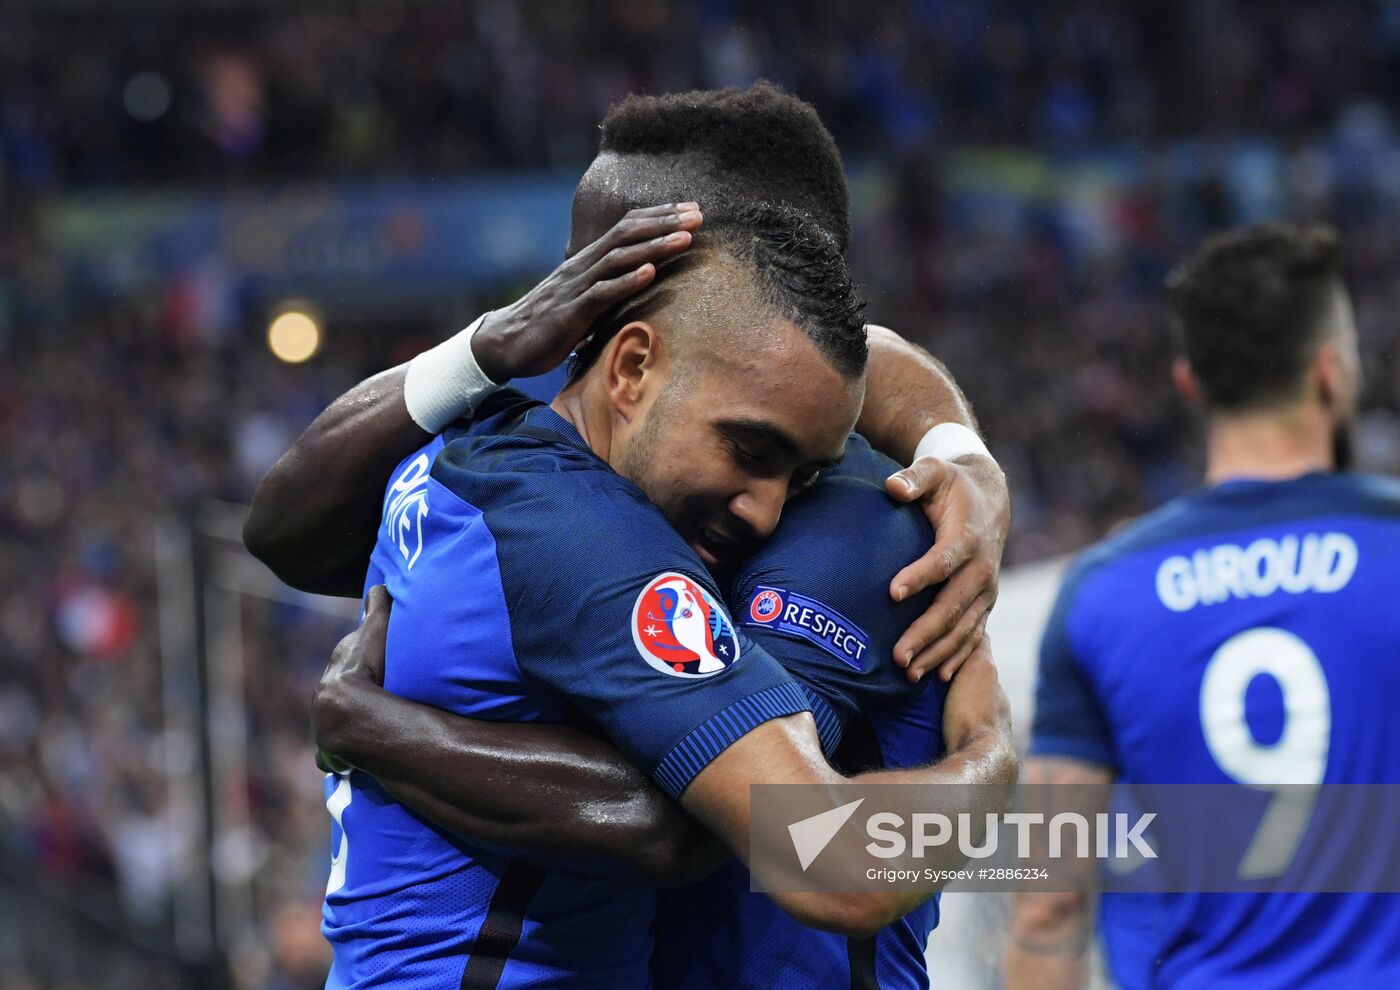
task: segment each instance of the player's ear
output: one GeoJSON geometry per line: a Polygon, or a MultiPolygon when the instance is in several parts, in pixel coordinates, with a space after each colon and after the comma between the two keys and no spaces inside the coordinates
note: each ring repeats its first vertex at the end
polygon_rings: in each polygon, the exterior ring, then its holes
{"type": "Polygon", "coordinates": [[[626,419],[631,419],[638,409],[647,404],[648,396],[659,382],[663,363],[660,337],[653,326],[645,321],[634,321],[626,325],[615,335],[604,356],[605,384],[616,411],[626,419]]]}
{"type": "Polygon", "coordinates": [[[1199,385],[1188,361],[1183,357],[1178,357],[1172,363],[1172,375],[1173,383],[1178,393],[1188,405],[1198,406],[1201,401],[1199,385]]]}
{"type": "Polygon", "coordinates": [[[1342,398],[1346,388],[1344,368],[1338,344],[1331,339],[1319,345],[1312,362],[1312,374],[1323,406],[1330,409],[1342,403],[1342,398]]]}

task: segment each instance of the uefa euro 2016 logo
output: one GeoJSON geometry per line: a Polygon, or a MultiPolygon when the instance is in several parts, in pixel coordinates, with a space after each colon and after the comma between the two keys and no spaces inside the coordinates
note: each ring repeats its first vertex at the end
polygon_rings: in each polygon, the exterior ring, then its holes
{"type": "Polygon", "coordinates": [[[681,574],[669,572],[652,579],[637,598],[632,615],[632,634],[639,652],[653,669],[678,677],[704,677],[721,672],[739,658],[739,643],[731,622],[721,606],[701,585],[681,574]]]}

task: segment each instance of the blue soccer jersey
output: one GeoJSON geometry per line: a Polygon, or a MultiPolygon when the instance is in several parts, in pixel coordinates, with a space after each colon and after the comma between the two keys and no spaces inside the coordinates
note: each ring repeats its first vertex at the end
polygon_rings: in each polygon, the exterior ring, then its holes
{"type": "MultiPolygon", "coordinates": [[[[1071,757],[1110,767],[1122,781],[1147,784],[1400,784],[1400,722],[1390,710],[1400,691],[1400,613],[1393,605],[1400,582],[1400,485],[1378,478],[1317,473],[1283,482],[1233,481],[1179,499],[1082,555],[1066,578],[1043,642],[1031,753],[1071,757]]],[[[1108,895],[1101,925],[1114,975],[1123,987],[1400,987],[1400,894],[1217,894],[1108,895]]],[[[1311,823],[1299,840],[1293,862],[1325,854],[1326,843],[1362,848],[1378,839],[1363,821],[1311,823]]]]}
{"type": "MultiPolygon", "coordinates": [[[[398,695],[466,716],[507,721],[559,721],[568,709],[579,710],[673,798],[724,748],[765,720],[809,710],[808,696],[771,656],[733,625],[704,566],[643,493],[590,452],[571,426],[548,408],[507,391],[494,397],[470,427],[435,440],[396,469],[386,495],[384,518],[367,581],[386,584],[395,602],[389,625],[385,687],[398,695]]],[[[390,798],[367,774],[328,780],[334,854],[322,927],[334,949],[330,988],[647,987],[655,893],[647,889],[552,872],[503,850],[483,848],[436,827],[390,798]]]]}
{"type": "MultiPolygon", "coordinates": [[[[804,686],[827,754],[845,771],[930,764],[943,754],[942,703],[947,687],[932,677],[912,686],[891,659],[896,639],[928,605],[932,592],[895,605],[887,590],[892,574],[927,550],[932,533],[920,510],[895,504],[884,492],[883,481],[899,466],[871,450],[862,438],[851,437],[844,462],[786,508],[778,532],[733,582],[728,600],[738,622],[804,686]]],[[[656,931],[656,985],[667,990],[854,988],[927,988],[924,952],[939,909],[935,898],[870,939],[850,939],[804,927],[783,913],[768,896],[750,892],[748,871],[735,860],[698,885],[660,893],[656,931]]]]}

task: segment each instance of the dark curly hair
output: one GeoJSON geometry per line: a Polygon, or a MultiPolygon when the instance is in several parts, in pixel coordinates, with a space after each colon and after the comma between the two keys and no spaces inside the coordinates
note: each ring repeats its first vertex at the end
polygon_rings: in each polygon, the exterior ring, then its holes
{"type": "Polygon", "coordinates": [[[846,249],[850,235],[849,196],[840,152],[812,105],[764,80],[748,87],[650,96],[630,95],[612,107],[601,124],[600,153],[657,159],[644,177],[631,176],[622,195],[648,200],[619,204],[623,210],[668,201],[697,200],[705,212],[707,225],[734,214],[748,203],[764,201],[793,207],[808,215],[834,238],[840,252],[846,249]]]}
{"type": "Polygon", "coordinates": [[[1341,286],[1338,236],[1330,227],[1279,222],[1246,227],[1212,236],[1169,274],[1166,285],[1173,312],[1173,327],[1200,386],[1208,408],[1231,411],[1267,406],[1293,397],[1313,352],[1328,331],[1334,296],[1341,286]]]}
{"type": "Polygon", "coordinates": [[[756,203],[740,208],[731,222],[724,223],[717,236],[720,245],[751,266],[761,301],[801,328],[833,367],[849,378],[864,372],[868,356],[865,326],[865,304],[834,238],[808,215],[790,206],[756,203]]]}
{"type": "Polygon", "coordinates": [[[833,236],[814,220],[794,207],[767,203],[749,203],[718,222],[707,221],[689,252],[662,268],[654,284],[599,323],[599,327],[577,351],[570,366],[570,381],[575,380],[594,364],[611,339],[629,321],[646,317],[659,305],[686,305],[687,291],[672,288],[675,282],[717,254],[737,260],[750,285],[731,285],[734,305],[755,305],[788,319],[803,331],[830,365],[847,378],[856,378],[865,370],[868,354],[863,300],[833,236]],[[738,294],[752,292],[752,298],[738,294]]]}

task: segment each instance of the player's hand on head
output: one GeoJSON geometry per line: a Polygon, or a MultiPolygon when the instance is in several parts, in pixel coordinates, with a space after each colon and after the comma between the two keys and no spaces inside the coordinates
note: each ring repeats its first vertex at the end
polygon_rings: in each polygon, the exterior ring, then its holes
{"type": "Polygon", "coordinates": [[[565,261],[521,299],[511,305],[487,314],[472,340],[473,352],[482,371],[495,382],[546,373],[559,365],[590,332],[595,322],[609,309],[653,283],[658,265],[686,250],[703,219],[697,203],[687,202],[632,210],[600,238],[565,261]]]}
{"type": "Polygon", "coordinates": [[[358,628],[347,635],[337,644],[314,692],[311,706],[313,733],[318,746],[317,765],[327,772],[347,772],[350,767],[334,756],[336,739],[343,738],[343,733],[353,730],[348,713],[351,707],[348,701],[355,692],[368,688],[378,690],[383,685],[388,626],[392,600],[384,585],[375,585],[366,596],[364,616],[358,628]]]}
{"type": "Polygon", "coordinates": [[[891,581],[891,596],[897,601],[941,583],[931,607],[912,624],[895,645],[894,659],[915,682],[934,669],[947,682],[978,645],[996,597],[1001,560],[1010,525],[1010,503],[1004,475],[993,460],[974,455],[954,462],[926,456],[887,479],[887,491],[899,501],[919,502],[935,530],[935,543],[924,556],[902,569],[891,581]]]}

